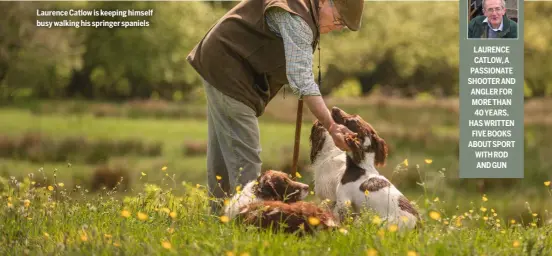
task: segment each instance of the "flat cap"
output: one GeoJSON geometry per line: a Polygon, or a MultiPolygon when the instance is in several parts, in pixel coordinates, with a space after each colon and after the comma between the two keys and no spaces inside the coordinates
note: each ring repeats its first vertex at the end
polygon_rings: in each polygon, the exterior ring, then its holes
{"type": "Polygon", "coordinates": [[[362,15],[363,15],[364,0],[333,0],[335,6],[343,21],[348,28],[353,31],[357,31],[361,26],[362,15]]]}

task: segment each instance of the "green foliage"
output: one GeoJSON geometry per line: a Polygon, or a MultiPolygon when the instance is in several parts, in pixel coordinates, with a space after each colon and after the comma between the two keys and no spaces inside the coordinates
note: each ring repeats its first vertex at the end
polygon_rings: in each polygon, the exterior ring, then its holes
{"type": "Polygon", "coordinates": [[[343,85],[339,88],[335,90],[332,94],[333,97],[342,98],[353,97],[357,97],[362,95],[361,88],[361,86],[357,79],[349,79],[345,81],[344,81],[343,85]]]}
{"type": "MultiPolygon", "coordinates": [[[[162,98],[180,101],[202,101],[195,89],[201,90],[201,82],[198,75],[185,60],[186,56],[209,29],[236,2],[106,2],[4,2],[0,4],[3,13],[0,22],[10,25],[0,27],[0,32],[3,36],[0,42],[0,98],[12,100],[34,97],[53,98],[81,96],[96,99],[162,98]],[[153,17],[122,18],[96,17],[95,20],[148,20],[151,26],[138,28],[36,28],[36,9],[71,9],[154,9],[153,17]]],[[[458,94],[458,42],[459,36],[458,3],[454,2],[366,2],[362,28],[359,32],[341,31],[323,35],[321,40],[323,79],[323,93],[327,94],[342,84],[348,77],[358,77],[364,93],[369,92],[372,85],[380,84],[382,92],[410,96],[423,92],[439,96],[453,96],[458,94]]],[[[552,96],[552,74],[545,69],[552,66],[552,36],[552,21],[541,18],[552,13],[552,2],[526,2],[525,7],[525,80],[532,97],[552,96]]],[[[318,53],[314,63],[317,67],[318,53]]],[[[49,17],[44,20],[57,19],[49,17]]]]}
{"type": "Polygon", "coordinates": [[[457,83],[457,78],[455,74],[458,64],[458,32],[456,28],[458,21],[458,3],[435,2],[422,4],[411,2],[366,2],[362,29],[357,32],[345,31],[331,34],[322,38],[323,63],[333,63],[342,71],[348,74],[365,74],[372,77],[371,86],[375,83],[401,88],[408,86],[416,87],[420,91],[439,89],[450,91],[451,85],[457,83]]]}
{"type": "MultiPolygon", "coordinates": [[[[201,39],[206,31],[222,14],[221,10],[203,2],[110,2],[52,3],[1,3],[6,14],[0,20],[4,24],[11,24],[2,28],[2,32],[7,36],[0,44],[0,97],[11,100],[16,96],[60,97],[65,96],[82,96],[92,98],[125,98],[136,97],[147,98],[156,91],[161,97],[171,99],[175,90],[185,94],[200,84],[199,77],[187,62],[185,58],[194,45],[201,39]],[[89,17],[89,21],[146,20],[150,22],[150,27],[126,28],[87,27],[73,28],[36,28],[36,10],[65,10],[78,7],[88,10],[95,9],[111,10],[116,9],[154,10],[153,17],[89,17]],[[25,88],[31,88],[32,95],[20,93],[25,88]]],[[[69,17],[47,17],[40,20],[63,20],[69,17]]]]}

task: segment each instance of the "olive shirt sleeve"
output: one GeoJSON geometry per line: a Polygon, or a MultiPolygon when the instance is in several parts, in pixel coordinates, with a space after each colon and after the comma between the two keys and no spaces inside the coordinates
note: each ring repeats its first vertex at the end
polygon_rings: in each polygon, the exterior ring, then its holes
{"type": "Polygon", "coordinates": [[[314,76],[312,71],[313,55],[312,49],[313,35],[311,30],[307,23],[300,17],[290,13],[280,8],[272,8],[267,11],[266,20],[270,30],[283,39],[284,45],[286,64],[286,71],[289,85],[295,95],[306,96],[317,96],[321,95],[319,87],[315,82],[314,76]]]}

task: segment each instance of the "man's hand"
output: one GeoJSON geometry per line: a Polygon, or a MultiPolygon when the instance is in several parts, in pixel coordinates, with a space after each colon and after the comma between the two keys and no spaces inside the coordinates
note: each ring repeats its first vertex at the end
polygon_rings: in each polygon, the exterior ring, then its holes
{"type": "Polygon", "coordinates": [[[309,108],[312,114],[321,122],[328,131],[332,137],[335,145],[339,148],[344,151],[351,151],[345,141],[345,137],[349,134],[355,134],[346,127],[342,125],[335,123],[328,108],[327,107],[322,97],[323,96],[304,96],[304,100],[309,108]]]}
{"type": "Polygon", "coordinates": [[[350,149],[345,140],[345,137],[349,134],[356,134],[351,131],[345,126],[335,123],[333,123],[328,130],[333,139],[335,145],[343,151],[350,151],[350,149]]]}

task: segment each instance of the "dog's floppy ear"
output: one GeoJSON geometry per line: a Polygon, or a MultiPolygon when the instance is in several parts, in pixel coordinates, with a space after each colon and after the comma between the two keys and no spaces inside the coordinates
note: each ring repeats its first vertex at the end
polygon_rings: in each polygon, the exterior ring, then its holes
{"type": "Polygon", "coordinates": [[[258,178],[258,182],[259,182],[258,188],[259,192],[265,196],[269,197],[273,197],[275,196],[279,198],[281,197],[278,193],[274,184],[272,175],[270,173],[266,172],[258,178]]]}
{"type": "Polygon", "coordinates": [[[324,144],[325,139],[322,134],[323,130],[318,127],[320,125],[318,120],[313,123],[313,124],[311,128],[311,133],[309,138],[310,140],[311,148],[310,157],[311,163],[314,163],[315,158],[318,153],[322,148],[324,144]]]}
{"type": "Polygon", "coordinates": [[[375,153],[375,163],[373,163],[377,166],[385,166],[385,164],[388,154],[388,147],[384,139],[383,139],[376,134],[372,134],[372,143],[373,149],[375,153]]]}
{"type": "Polygon", "coordinates": [[[351,150],[350,154],[351,153],[353,157],[353,161],[358,164],[359,163],[364,159],[364,156],[363,147],[359,139],[358,140],[358,135],[350,135],[345,137],[345,141],[351,150]]]}

